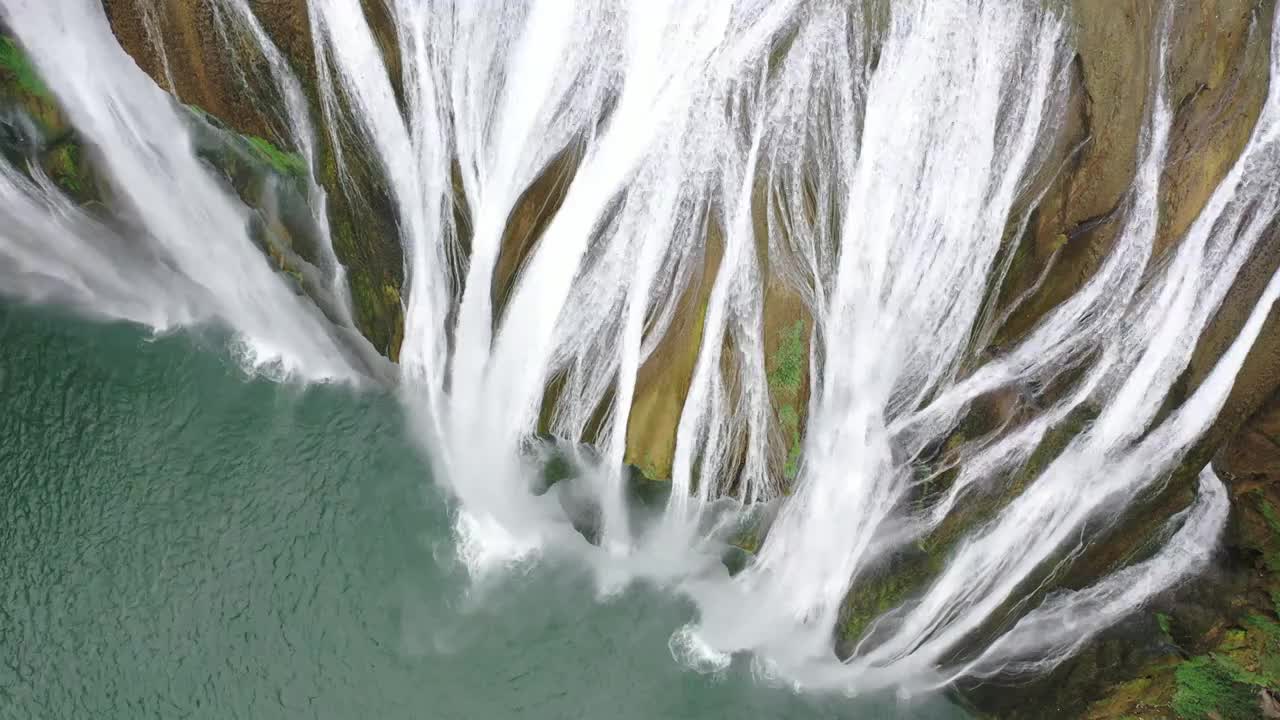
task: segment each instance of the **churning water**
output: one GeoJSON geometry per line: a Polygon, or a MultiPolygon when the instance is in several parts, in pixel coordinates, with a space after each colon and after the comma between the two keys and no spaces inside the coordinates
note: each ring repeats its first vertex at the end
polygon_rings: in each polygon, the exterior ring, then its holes
{"type": "Polygon", "coordinates": [[[394,395],[330,384],[303,386],[249,377],[225,350],[225,333],[152,335],[132,325],[96,324],[59,312],[0,305],[0,392],[6,411],[0,419],[0,544],[0,717],[6,720],[174,718],[441,718],[814,718],[965,717],[942,701],[903,706],[892,702],[804,696],[756,683],[744,666],[710,678],[683,670],[669,658],[666,635],[694,612],[687,603],[640,585],[604,604],[596,601],[590,577],[564,558],[478,588],[458,562],[445,499],[425,482],[429,472],[394,395]]]}

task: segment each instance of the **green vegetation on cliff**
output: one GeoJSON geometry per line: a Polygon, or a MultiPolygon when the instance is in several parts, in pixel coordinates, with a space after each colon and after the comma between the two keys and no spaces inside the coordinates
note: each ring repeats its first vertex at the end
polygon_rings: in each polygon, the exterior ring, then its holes
{"type": "Polygon", "coordinates": [[[1260,718],[1267,703],[1280,708],[1274,697],[1280,690],[1280,584],[1280,513],[1276,512],[1275,492],[1268,487],[1250,488],[1246,486],[1236,493],[1232,523],[1227,540],[1228,561],[1215,581],[1216,587],[1200,599],[1187,604],[1176,602],[1154,615],[1168,647],[1166,655],[1139,668],[1136,679],[1113,684],[1085,713],[1085,718],[1104,720],[1120,717],[1237,720],[1260,718]]]}
{"type": "Polygon", "coordinates": [[[31,119],[45,138],[61,139],[68,129],[65,121],[53,97],[41,79],[23,49],[12,39],[0,33],[0,100],[4,108],[21,112],[31,119]]]}
{"type": "Polygon", "coordinates": [[[284,151],[277,147],[269,141],[259,137],[245,134],[244,138],[259,158],[270,165],[276,172],[286,176],[305,177],[308,169],[304,159],[297,153],[284,151]]]}
{"type": "Polygon", "coordinates": [[[1280,689],[1280,624],[1259,615],[1251,615],[1245,619],[1245,628],[1229,629],[1213,652],[1192,658],[1178,665],[1174,672],[1176,688],[1171,705],[1178,717],[1191,720],[1216,717],[1222,720],[1246,720],[1259,717],[1259,699],[1264,692],[1280,689]]]}
{"type": "MultiPolygon", "coordinates": [[[[270,141],[259,136],[237,132],[229,127],[219,118],[196,104],[187,104],[183,106],[200,120],[216,129],[221,134],[230,137],[218,137],[215,142],[220,145],[234,144],[241,146],[250,159],[266,166],[281,176],[294,179],[304,179],[308,172],[308,167],[303,157],[298,153],[284,150],[270,141]],[[234,142],[229,138],[236,138],[234,142]]],[[[227,159],[222,157],[209,158],[207,147],[203,154],[220,166],[227,164],[227,159]]]]}
{"type": "Polygon", "coordinates": [[[47,171],[56,184],[71,195],[77,197],[82,196],[91,181],[88,177],[88,169],[83,159],[83,152],[79,143],[67,141],[59,144],[48,152],[46,162],[47,171]]]}
{"type": "Polygon", "coordinates": [[[807,327],[804,319],[799,319],[787,329],[782,338],[781,344],[773,357],[772,368],[767,377],[771,394],[778,406],[778,419],[787,441],[785,472],[788,479],[794,478],[797,472],[801,448],[801,395],[807,361],[807,327]]]}
{"type": "Polygon", "coordinates": [[[21,90],[34,96],[42,98],[50,98],[50,93],[30,63],[24,52],[9,38],[0,36],[0,69],[14,79],[21,90]]]}
{"type": "Polygon", "coordinates": [[[79,138],[69,125],[60,108],[20,46],[10,38],[0,35],[0,112],[16,114],[30,121],[30,127],[21,122],[0,130],[0,150],[18,168],[31,173],[37,168],[51,179],[60,189],[79,202],[86,203],[96,199],[97,194],[90,166],[79,138]]]}

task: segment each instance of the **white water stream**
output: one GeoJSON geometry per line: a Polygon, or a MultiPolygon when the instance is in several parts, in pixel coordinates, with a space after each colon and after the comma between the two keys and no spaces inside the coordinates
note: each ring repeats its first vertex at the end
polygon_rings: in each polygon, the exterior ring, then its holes
{"type": "Polygon", "coordinates": [[[34,183],[6,165],[0,175],[1,250],[5,286],[25,296],[48,293],[102,315],[141,321],[163,330],[212,317],[229,324],[238,334],[238,344],[250,366],[268,366],[309,379],[352,378],[356,373],[323,318],[305,298],[290,291],[282,279],[273,273],[249,237],[247,210],[222,187],[192,153],[189,131],[176,106],[116,43],[101,9],[89,3],[21,1],[3,3],[3,21],[13,29],[72,123],[98,155],[126,228],[112,229],[69,204],[37,170],[34,183]]]}
{"type": "MultiPolygon", "coordinates": [[[[1274,278],[1240,334],[1197,390],[1165,417],[1159,411],[1239,271],[1280,209],[1280,87],[1274,82],[1248,147],[1166,261],[1153,257],[1170,121],[1161,37],[1137,168],[1115,244],[1095,275],[1016,344],[980,361],[973,340],[995,332],[987,295],[1009,269],[1005,230],[1024,223],[1066,105],[1070,20],[1036,1],[904,0],[889,3],[804,0],[529,0],[508,3],[390,0],[401,76],[394,79],[358,0],[308,0],[319,112],[313,119],[301,85],[244,0],[203,0],[216,9],[223,33],[242,33],[260,48],[281,97],[283,127],[310,166],[317,162],[318,127],[340,151],[339,126],[356,130],[392,192],[408,280],[401,391],[457,504],[463,552],[479,573],[543,551],[576,551],[599,569],[604,593],[641,578],[666,584],[696,600],[700,620],[672,636],[673,653],[697,668],[720,668],[737,652],[752,653],[762,671],[810,688],[918,690],[959,679],[1046,671],[1153,596],[1204,568],[1227,515],[1226,491],[1210,469],[1202,473],[1196,502],[1171,522],[1163,550],[1076,593],[1027,595],[1087,532],[1099,531],[1168,475],[1217,416],[1280,288],[1274,278]],[[637,381],[711,256],[718,258],[701,313],[697,357],[676,432],[671,497],[658,520],[634,522],[623,464],[637,381]],[[843,600],[869,573],[975,500],[997,494],[1068,415],[1087,410],[1095,418],[1010,501],[961,537],[917,595],[875,621],[847,659],[832,649],[843,600]],[[811,396],[798,475],[789,480],[768,451],[776,423],[765,369],[764,293],[771,278],[801,296],[813,318],[811,396]],[[950,436],[972,402],[1000,389],[1042,387],[1073,372],[1073,380],[1025,420],[965,445],[953,484],[921,506],[915,460],[950,436]],[[554,164],[564,162],[563,199],[522,264],[506,303],[495,306],[495,275],[520,198],[554,164]],[[599,546],[582,540],[553,492],[541,493],[531,440],[541,427],[578,455],[582,475],[573,486],[599,508],[599,546]],[[771,504],[778,512],[754,560],[730,578],[718,559],[743,507],[771,504]],[[1021,617],[975,652],[963,652],[995,622],[1021,617]],[[455,226],[454,202],[461,202],[470,227],[455,226]],[[560,388],[550,411],[543,404],[551,382],[560,388]]],[[[272,272],[247,237],[245,211],[195,159],[175,106],[114,42],[100,8],[87,0],[0,0],[0,13],[103,166],[130,225],[113,229],[67,202],[47,180],[0,167],[0,288],[28,299],[54,298],[164,329],[215,317],[235,330],[254,359],[309,377],[349,377],[352,365],[329,325],[272,272]]],[[[315,219],[325,226],[324,192],[311,181],[315,219]]],[[[345,289],[343,269],[329,248],[331,284],[345,289]]]]}

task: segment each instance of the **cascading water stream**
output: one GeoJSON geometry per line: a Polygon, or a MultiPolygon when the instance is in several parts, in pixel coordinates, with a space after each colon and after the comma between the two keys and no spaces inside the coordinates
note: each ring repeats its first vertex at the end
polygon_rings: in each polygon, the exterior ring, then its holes
{"type": "MultiPolygon", "coordinates": [[[[1248,146],[1174,250],[1157,257],[1161,183],[1172,121],[1164,74],[1167,39],[1157,38],[1147,116],[1118,234],[1096,273],[1008,349],[983,354],[1000,320],[992,295],[1010,269],[1009,228],[1023,228],[1041,193],[1048,147],[1062,128],[1071,51],[1067,17],[1037,1],[907,0],[892,3],[753,0],[719,3],[533,0],[488,8],[468,2],[388,0],[399,52],[396,79],[358,0],[308,0],[319,127],[300,81],[244,0],[209,0],[222,28],[256,42],[284,104],[278,119],[311,170],[308,189],[331,283],[351,321],[344,271],[328,242],[325,195],[314,174],[322,131],[340,168],[352,133],[380,170],[393,203],[408,282],[400,391],[456,504],[462,556],[479,573],[546,550],[575,554],[599,570],[603,593],[641,578],[691,596],[700,617],[672,637],[673,654],[697,668],[722,668],[736,652],[753,653],[762,672],[801,685],[857,692],[894,686],[909,692],[959,680],[1047,671],[1153,596],[1204,568],[1229,507],[1223,483],[1206,467],[1193,505],[1166,523],[1159,552],[1075,592],[1039,593],[1086,533],[1103,532],[1175,468],[1215,419],[1280,290],[1273,278],[1237,338],[1180,406],[1164,408],[1199,339],[1280,207],[1280,81],[1272,85],[1248,146]],[[642,373],[684,313],[696,313],[695,355],[674,434],[671,493],[657,520],[635,519],[624,465],[642,373]],[[993,498],[1078,413],[1092,418],[1008,499],[954,540],[939,571],[912,597],[874,620],[839,658],[832,642],[848,594],[904,547],[928,537],[973,500],[993,498]],[[765,354],[766,294],[772,282],[794,291],[812,318],[808,418],[794,478],[770,451],[775,422],[765,354]],[[956,449],[946,468],[922,467],[980,398],[1013,388],[1040,405],[956,449]],[[719,561],[727,537],[767,505],[777,514],[748,566],[730,578],[719,561]],[[546,490],[533,444],[542,432],[576,458],[579,477],[546,490]],[[597,544],[584,540],[563,502],[570,491],[589,495],[597,544]],[[564,170],[556,207],[526,208],[529,188],[564,170]],[[530,212],[541,222],[535,237],[516,237],[517,217],[530,212]],[[956,473],[942,491],[924,492],[946,469],[956,473]]],[[[163,329],[215,318],[235,329],[256,361],[307,377],[351,377],[357,364],[322,317],[268,268],[246,233],[246,212],[196,159],[175,105],[116,47],[101,9],[76,0],[0,0],[0,13],[105,168],[126,222],[117,228],[73,205],[36,169],[0,168],[0,285],[25,299],[66,301],[163,329]]],[[[1280,33],[1272,34],[1271,78],[1280,78],[1280,33]]]]}
{"type": "Polygon", "coordinates": [[[173,101],[142,72],[116,43],[101,9],[90,3],[13,0],[2,5],[4,22],[15,31],[75,127],[99,153],[127,225],[122,236],[67,205],[47,182],[29,183],[13,169],[5,167],[5,194],[15,199],[0,208],[12,220],[5,224],[3,252],[18,291],[47,282],[69,291],[70,297],[60,297],[104,315],[142,321],[162,330],[212,316],[234,328],[249,365],[272,366],[304,378],[355,378],[353,359],[315,309],[272,272],[249,238],[247,213],[206,170],[192,152],[190,136],[173,101]],[[98,295],[99,277],[112,278],[110,295],[98,295]],[[77,37],[76,43],[64,43],[67,33],[77,37]]]}
{"type": "Polygon", "coordinates": [[[160,60],[165,81],[165,89],[177,96],[177,86],[175,82],[163,41],[163,35],[160,25],[158,8],[154,0],[141,0],[139,9],[142,16],[142,24],[151,48],[160,60]]]}
{"type": "MultiPolygon", "coordinates": [[[[338,322],[348,327],[355,327],[351,312],[351,300],[344,268],[334,252],[327,217],[327,197],[325,191],[318,183],[313,171],[319,160],[315,134],[303,88],[291,69],[287,60],[269,37],[253,13],[247,0],[221,0],[212,6],[226,45],[233,49],[234,44],[228,34],[228,25],[249,33],[266,58],[273,85],[281,94],[288,138],[295,142],[309,171],[306,176],[309,203],[319,236],[317,244],[322,254],[323,269],[328,276],[325,288],[337,298],[335,306],[338,322]],[[234,18],[234,23],[228,23],[225,14],[234,18]]],[[[242,74],[242,82],[245,87],[254,87],[253,82],[242,74]]]]}
{"type": "MultiPolygon", "coordinates": [[[[972,485],[989,482],[1025,457],[1075,407],[1119,387],[1094,428],[1071,445],[989,530],[964,542],[934,585],[879,645],[860,652],[836,682],[847,687],[926,677],[1117,490],[1128,498],[1162,473],[1203,428],[1163,433],[1162,462],[1137,473],[1133,462],[1152,442],[1134,443],[1171,385],[1216,301],[1200,301],[1188,327],[1177,307],[1136,297],[1155,233],[1155,201],[1169,118],[1158,86],[1145,157],[1121,236],[1100,273],[1008,355],[959,377],[968,336],[977,321],[1005,228],[1037,162],[1035,145],[1054,132],[1065,60],[1062,19],[1030,5],[903,4],[894,5],[876,66],[861,84],[801,89],[762,83],[766,96],[819,98],[843,124],[820,131],[856,141],[816,170],[839,215],[838,263],[813,238],[837,228],[798,229],[803,212],[793,212],[787,235],[802,242],[801,267],[808,267],[825,360],[807,436],[801,475],[754,563],[730,584],[741,591],[690,590],[704,599],[701,646],[762,651],[771,661],[811,661],[826,654],[840,602],[862,569],[884,552],[910,479],[898,443],[919,448],[948,432],[967,403],[991,389],[1055,374],[1099,353],[1076,392],[994,446],[982,449],[918,533],[937,523],[972,485]],[[1105,471],[1091,460],[1119,452],[1129,476],[1112,491],[1062,497],[1074,478],[1105,471]],[[1162,339],[1177,325],[1184,338],[1171,346],[1162,339]],[[964,130],[955,125],[964,101],[964,130]]],[[[753,90],[752,42],[770,39],[790,18],[791,9],[741,7],[718,20],[735,29],[715,33],[690,16],[665,28],[696,27],[700,38],[727,38],[703,60],[711,84],[691,92],[671,77],[665,97],[696,119],[692,130],[667,118],[677,110],[633,118],[635,98],[659,54],[643,54],[639,35],[622,58],[602,54],[597,63],[620,62],[615,99],[598,134],[591,134],[565,200],[527,262],[490,345],[488,284],[498,231],[513,204],[511,187],[489,194],[476,178],[463,182],[478,230],[455,348],[453,397],[463,397],[498,458],[509,458],[536,423],[535,404],[554,368],[607,368],[558,400],[577,421],[552,426],[569,443],[583,440],[583,417],[601,401],[617,367],[619,397],[629,401],[634,389],[637,299],[582,292],[595,311],[575,303],[595,323],[626,318],[620,359],[583,335],[583,320],[559,316],[572,278],[596,289],[599,276],[623,284],[605,259],[632,240],[623,232],[633,196],[665,184],[690,189],[689,205],[714,218],[692,242],[718,224],[725,244],[705,315],[701,350],[677,433],[672,499],[664,526],[691,528],[682,534],[657,533],[648,542],[688,541],[699,525],[697,512],[718,494],[707,478],[744,477],[742,500],[769,500],[769,468],[752,450],[760,447],[760,349],[750,338],[760,319],[758,272],[739,262],[752,244],[751,206],[760,147],[774,147],[767,112],[753,90]],[[634,172],[636,152],[615,156],[609,142],[620,130],[640,149],[657,133],[727,139],[731,157],[707,156],[705,168],[747,163],[713,181],[690,146],[651,175],[634,172]],[[720,347],[731,336],[746,389],[723,386],[720,347]],[[599,207],[619,192],[626,192],[616,220],[600,227],[599,207]],[[730,471],[745,446],[747,464],[730,471]],[[586,241],[601,249],[582,260],[586,241]]],[[[1238,264],[1227,262],[1198,273],[1176,261],[1156,285],[1189,301],[1229,286],[1238,264]]],[[[451,87],[455,124],[476,114],[475,96],[460,98],[456,88],[476,86],[474,65],[455,60],[435,70],[467,74],[436,85],[451,87]]],[[[796,58],[845,29],[831,14],[797,28],[796,58]]],[[[1221,503],[1212,504],[1182,530],[1204,541],[1221,526],[1221,503]]],[[[620,457],[619,419],[628,406],[614,404],[605,439],[610,467],[620,457]]],[[[522,161],[528,134],[495,146],[497,167],[522,161]]],[[[1213,202],[1179,252],[1193,257],[1217,211],[1213,202]]],[[[1228,383],[1207,383],[1187,407],[1221,405],[1228,383]]],[[[605,534],[617,526],[616,488],[602,491],[605,534]]],[[[1153,591],[1192,571],[1191,565],[1170,563],[1153,591]]],[[[1246,257],[1260,227],[1236,240],[1231,257],[1246,257]]],[[[515,473],[489,466],[488,477],[450,480],[491,484],[515,473]]],[[[767,169],[781,177],[800,153],[790,150],[767,169]]],[[[505,506],[528,491],[517,483],[497,490],[505,506]]],[[[1014,640],[995,643],[980,662],[993,665],[1014,640]]],[[[629,33],[659,27],[624,18],[629,33]]],[[[457,142],[464,157],[483,142],[457,142]]],[[[642,295],[651,278],[644,270],[636,277],[642,295]]],[[[543,102],[560,107],[562,95],[547,93],[543,102]]],[[[1219,376],[1234,377],[1230,353],[1219,376]]],[[[465,512],[488,512],[469,503],[461,490],[465,512]]],[[[551,32],[551,56],[561,36],[551,32]]]]}
{"type": "Polygon", "coordinates": [[[1060,65],[1057,18],[1017,6],[981,8],[970,24],[987,42],[949,32],[969,8],[944,2],[895,16],[863,102],[864,121],[858,156],[848,162],[847,195],[836,200],[845,219],[830,304],[817,316],[827,351],[821,393],[813,410],[800,476],[755,563],[737,582],[766,599],[754,611],[766,617],[729,621],[788,636],[811,634],[819,647],[826,645],[840,602],[907,488],[909,466],[896,459],[889,424],[953,371],[979,304],[1022,174],[1041,129],[1040,119],[1050,80],[1060,65]],[[1022,116],[1006,119],[1007,135],[993,136],[1000,111],[1019,113],[1004,106],[1001,84],[1019,80],[1019,71],[1030,86],[1022,116]],[[961,77],[971,66],[992,67],[992,71],[961,77]],[[955,107],[964,99],[970,109],[961,115],[955,107]],[[807,634],[792,623],[818,630],[807,634]],[[918,292],[923,285],[939,292],[918,292]]]}

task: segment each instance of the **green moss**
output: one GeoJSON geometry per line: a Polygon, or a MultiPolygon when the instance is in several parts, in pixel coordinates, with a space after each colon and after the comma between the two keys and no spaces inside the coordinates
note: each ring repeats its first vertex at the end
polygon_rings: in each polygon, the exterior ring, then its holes
{"type": "Polygon", "coordinates": [[[798,471],[798,466],[801,450],[801,444],[797,441],[792,444],[787,456],[785,467],[785,472],[788,478],[794,478],[798,471]]]}
{"type": "MultiPolygon", "coordinates": [[[[1184,720],[1252,718],[1261,717],[1262,691],[1280,691],[1280,582],[1273,569],[1280,566],[1280,503],[1269,487],[1238,490],[1233,507],[1238,523],[1232,543],[1246,557],[1257,557],[1257,566],[1244,568],[1248,576],[1247,588],[1232,587],[1232,607],[1217,610],[1235,625],[1206,624],[1193,613],[1183,625],[1179,614],[1168,620],[1168,627],[1179,630],[1179,644],[1197,654],[1186,661],[1173,656],[1166,666],[1164,659],[1145,668],[1143,674],[1154,681],[1153,689],[1134,694],[1123,684],[1111,686],[1104,697],[1092,705],[1088,717],[1109,718],[1129,714],[1158,717],[1175,716],[1184,720]]],[[[1155,616],[1163,631],[1167,628],[1164,620],[1155,616]]]]}
{"type": "Polygon", "coordinates": [[[73,138],[67,138],[55,145],[45,153],[43,164],[48,175],[59,187],[73,197],[83,202],[93,198],[94,192],[93,184],[81,145],[73,138]]]}
{"type": "MultiPolygon", "coordinates": [[[[381,305],[379,295],[375,290],[375,284],[366,272],[357,271],[349,273],[350,287],[354,306],[357,312],[357,320],[367,336],[374,334],[369,331],[378,326],[379,312],[381,305]]],[[[382,336],[373,341],[384,340],[382,336]]]]}
{"type": "Polygon", "coordinates": [[[216,117],[211,114],[202,107],[193,103],[187,103],[183,106],[198,116],[206,121],[216,125],[221,126],[220,121],[217,121],[216,117]]]}
{"type": "MultiPolygon", "coordinates": [[[[268,165],[280,174],[293,176],[306,175],[307,166],[304,160],[299,154],[283,150],[268,140],[254,135],[242,134],[231,128],[215,115],[198,105],[189,103],[182,106],[196,118],[219,132],[220,136],[215,142],[219,147],[227,144],[221,135],[237,138],[244,144],[230,143],[238,150],[246,150],[255,159],[268,165]]],[[[225,164],[230,158],[219,158],[219,164],[225,164]]]]}
{"type": "Polygon", "coordinates": [[[642,472],[647,479],[658,481],[662,479],[663,473],[653,459],[648,458],[642,468],[642,472]]]}
{"type": "Polygon", "coordinates": [[[653,481],[659,481],[662,479],[660,474],[661,472],[652,458],[647,457],[642,459],[641,463],[638,468],[644,478],[653,481]]]}
{"type": "Polygon", "coordinates": [[[383,299],[385,303],[390,306],[401,305],[401,297],[398,289],[393,285],[385,282],[382,288],[383,299]]]}
{"type": "Polygon", "coordinates": [[[1156,613],[1155,615],[1157,623],[1163,634],[1167,636],[1170,635],[1171,625],[1171,621],[1169,615],[1162,613],[1156,613]]]}
{"type": "Polygon", "coordinates": [[[62,137],[69,129],[53,96],[45,85],[21,48],[10,38],[0,35],[0,97],[21,108],[39,127],[45,138],[62,137]]]}
{"type": "Polygon", "coordinates": [[[357,236],[351,215],[337,210],[337,205],[344,202],[340,193],[335,193],[336,202],[331,208],[331,235],[335,251],[348,269],[347,277],[356,324],[361,333],[381,352],[388,353],[393,346],[393,327],[403,322],[402,309],[398,302],[391,308],[387,307],[383,276],[370,271],[368,261],[362,251],[361,238],[357,236]]]}
{"type": "Polygon", "coordinates": [[[395,286],[389,283],[384,283],[383,288],[384,311],[390,315],[392,322],[388,344],[385,351],[388,357],[394,362],[398,362],[399,352],[403,342],[404,334],[404,318],[403,305],[399,291],[395,286]]]}
{"type": "Polygon", "coordinates": [[[785,471],[787,478],[794,478],[798,470],[801,443],[800,428],[801,419],[798,408],[807,362],[807,329],[804,319],[799,319],[784,333],[779,347],[772,359],[772,369],[768,375],[768,381],[771,394],[779,405],[778,420],[787,439],[788,450],[785,471]]]}
{"type": "Polygon", "coordinates": [[[1271,530],[1280,536],[1280,514],[1272,504],[1264,498],[1259,501],[1259,509],[1271,530]]]}
{"type": "Polygon", "coordinates": [[[1277,622],[1258,614],[1251,614],[1246,618],[1245,622],[1248,628],[1259,631],[1267,642],[1277,646],[1275,649],[1280,650],[1280,623],[1277,622]]]}
{"type": "Polygon", "coordinates": [[[1201,656],[1190,660],[1179,666],[1175,672],[1176,689],[1173,701],[1173,709],[1178,716],[1187,720],[1202,720],[1212,713],[1223,720],[1247,720],[1257,717],[1257,705],[1253,689],[1237,681],[1230,669],[1211,656],[1201,656]]]}
{"type": "Polygon", "coordinates": [[[1215,654],[1211,657],[1216,664],[1226,672],[1233,682],[1259,687],[1266,687],[1270,685],[1268,678],[1263,674],[1249,669],[1233,656],[1215,654]]]}
{"type": "Polygon", "coordinates": [[[361,331],[378,350],[395,362],[398,358],[399,348],[403,338],[403,310],[398,292],[394,286],[382,278],[373,277],[368,273],[357,268],[348,274],[356,322],[361,331]]]}
{"type": "Polygon", "coordinates": [[[1227,630],[1218,648],[1221,651],[1231,651],[1241,649],[1247,645],[1247,634],[1245,630],[1236,628],[1227,630]]]}
{"type": "Polygon", "coordinates": [[[1258,717],[1257,697],[1261,688],[1280,688],[1280,623],[1258,614],[1250,614],[1244,621],[1244,627],[1227,630],[1213,652],[1193,658],[1179,665],[1175,672],[1176,688],[1172,706],[1178,716],[1187,720],[1198,720],[1213,715],[1226,720],[1258,717]]]}
{"type": "Polygon", "coordinates": [[[301,156],[295,153],[283,151],[265,139],[255,136],[244,136],[249,145],[257,156],[281,174],[298,177],[306,175],[307,170],[306,164],[301,156]]]}
{"type": "MultiPolygon", "coordinates": [[[[42,81],[21,47],[10,38],[0,35],[0,105],[8,110],[20,113],[33,123],[38,135],[32,139],[35,146],[17,150],[6,140],[3,150],[8,158],[11,151],[26,156],[34,149],[37,154],[40,168],[60,189],[81,203],[92,200],[93,186],[80,141],[68,124],[54,98],[42,81]]],[[[24,156],[21,165],[25,166],[28,158],[24,156]]]]}
{"type": "Polygon", "coordinates": [[[798,392],[802,383],[806,362],[807,348],[806,325],[802,319],[791,326],[784,335],[780,347],[775,355],[773,371],[769,375],[769,383],[772,390],[787,392],[798,392]]]}
{"type": "Polygon", "coordinates": [[[846,599],[843,609],[840,637],[845,643],[851,643],[859,639],[876,618],[902,604],[907,598],[923,588],[926,582],[940,570],[940,558],[935,555],[924,553],[896,562],[878,577],[860,581],[846,599]]]}
{"type": "Polygon", "coordinates": [[[49,98],[51,95],[25,54],[10,38],[0,37],[0,69],[13,78],[22,91],[40,98],[49,98]]]}
{"type": "Polygon", "coordinates": [[[1248,616],[1245,620],[1247,636],[1250,640],[1250,652],[1242,656],[1247,661],[1252,665],[1250,671],[1257,676],[1258,680],[1254,680],[1253,684],[1274,689],[1280,688],[1280,624],[1257,613],[1248,616]]]}
{"type": "Polygon", "coordinates": [[[1111,686],[1103,696],[1092,702],[1087,710],[1078,716],[1092,719],[1137,717],[1142,718],[1163,718],[1172,717],[1169,711],[1172,699],[1176,689],[1174,671],[1179,663],[1161,660],[1147,666],[1133,679],[1111,686]]]}
{"type": "Polygon", "coordinates": [[[798,428],[799,422],[799,416],[795,407],[791,405],[785,405],[778,413],[780,422],[786,427],[790,429],[794,428],[798,428]]]}

